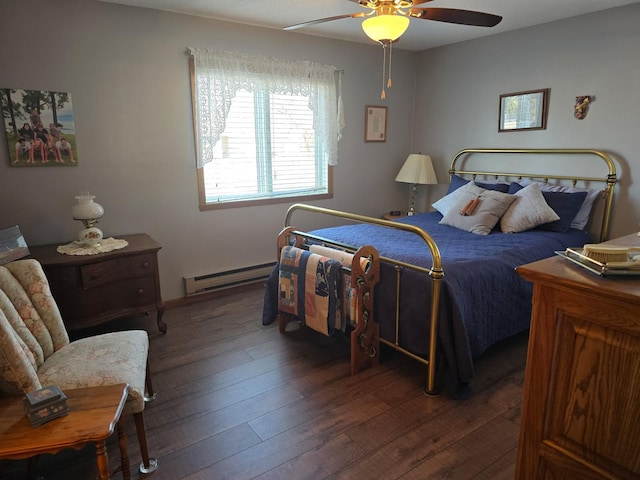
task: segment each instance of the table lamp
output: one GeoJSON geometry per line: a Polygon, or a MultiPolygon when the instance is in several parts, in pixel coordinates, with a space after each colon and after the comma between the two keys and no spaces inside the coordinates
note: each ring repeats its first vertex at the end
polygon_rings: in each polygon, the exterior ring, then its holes
{"type": "Polygon", "coordinates": [[[418,184],[437,184],[437,179],[433,165],[430,156],[421,154],[410,154],[405,161],[401,169],[395,179],[395,181],[412,184],[410,199],[410,208],[408,214],[410,216],[415,214],[415,203],[418,184]]]}
{"type": "Polygon", "coordinates": [[[90,246],[99,244],[103,237],[103,232],[95,226],[98,221],[104,214],[104,210],[102,206],[94,202],[95,196],[89,194],[89,192],[84,192],[75,197],[76,202],[72,207],[72,215],[74,220],[80,220],[85,228],[79,232],[79,243],[90,246]]]}

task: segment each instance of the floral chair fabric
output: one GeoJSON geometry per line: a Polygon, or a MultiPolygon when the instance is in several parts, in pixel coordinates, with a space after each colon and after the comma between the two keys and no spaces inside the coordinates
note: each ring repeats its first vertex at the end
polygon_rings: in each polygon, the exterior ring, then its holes
{"type": "Polygon", "coordinates": [[[49,290],[48,283],[38,262],[21,260],[0,267],[0,390],[6,393],[17,394],[30,392],[41,387],[36,371],[54,351],[68,344],[69,340],[58,310],[49,290]]]}
{"type": "Polygon", "coordinates": [[[145,405],[145,392],[149,343],[146,331],[136,330],[109,333],[85,338],[70,342],[59,310],[51,293],[47,279],[39,262],[33,259],[15,260],[0,267],[0,393],[13,394],[24,394],[47,385],[57,385],[63,390],[68,389],[125,383],[129,383],[129,393],[124,410],[134,414],[145,469],[148,473],[157,466],[157,460],[148,458],[142,413],[145,405]]]}
{"type": "Polygon", "coordinates": [[[13,394],[21,394],[49,385],[58,385],[62,390],[67,389],[123,383],[128,383],[131,388],[125,409],[135,413],[143,410],[148,340],[146,332],[140,330],[109,333],[81,339],[70,343],[58,308],[51,294],[46,277],[40,265],[35,259],[14,261],[0,268],[0,390],[13,394]]]}

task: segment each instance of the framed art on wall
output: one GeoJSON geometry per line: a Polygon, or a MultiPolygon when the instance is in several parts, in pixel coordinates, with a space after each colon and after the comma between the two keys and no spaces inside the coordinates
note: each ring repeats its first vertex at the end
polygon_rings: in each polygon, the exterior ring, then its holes
{"type": "Polygon", "coordinates": [[[547,89],[519,92],[500,95],[499,110],[499,132],[509,131],[536,130],[546,129],[546,125],[548,105],[549,89],[547,89]]]}
{"type": "Polygon", "coordinates": [[[387,107],[383,106],[377,106],[367,105],[365,111],[365,142],[386,142],[387,112],[387,107]]]}
{"type": "Polygon", "coordinates": [[[19,167],[42,166],[74,166],[78,164],[74,118],[70,93],[3,88],[0,92],[0,96],[6,140],[9,151],[9,162],[11,166],[19,167]]]}

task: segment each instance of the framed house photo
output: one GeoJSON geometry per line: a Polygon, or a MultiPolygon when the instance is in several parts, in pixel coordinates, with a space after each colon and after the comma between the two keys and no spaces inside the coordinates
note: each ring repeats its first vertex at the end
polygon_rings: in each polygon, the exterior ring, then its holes
{"type": "Polygon", "coordinates": [[[365,142],[386,142],[387,118],[387,107],[383,106],[377,106],[367,105],[365,111],[365,142]]]}
{"type": "Polygon", "coordinates": [[[549,92],[548,87],[547,89],[519,92],[500,95],[499,104],[499,132],[510,131],[535,130],[546,129],[549,92]]]}
{"type": "Polygon", "coordinates": [[[9,162],[12,167],[58,166],[77,166],[78,160],[74,118],[70,93],[2,88],[0,92],[0,102],[4,124],[4,130],[9,151],[9,162]]]}

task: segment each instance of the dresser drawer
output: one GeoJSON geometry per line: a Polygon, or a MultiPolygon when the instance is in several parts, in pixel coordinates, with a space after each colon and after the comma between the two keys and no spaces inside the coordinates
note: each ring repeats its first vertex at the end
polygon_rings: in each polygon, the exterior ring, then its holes
{"type": "Polygon", "coordinates": [[[83,289],[89,289],[127,279],[154,275],[155,270],[154,261],[154,254],[145,254],[108,260],[80,267],[80,275],[83,289]]]}
{"type": "Polygon", "coordinates": [[[123,280],[116,283],[100,286],[86,290],[66,291],[60,292],[56,298],[64,321],[72,330],[76,321],[88,322],[92,323],[103,316],[117,318],[122,313],[133,313],[139,308],[154,308],[156,300],[155,281],[154,277],[143,277],[123,280]]]}

